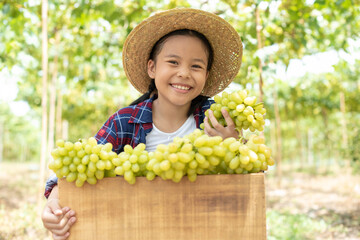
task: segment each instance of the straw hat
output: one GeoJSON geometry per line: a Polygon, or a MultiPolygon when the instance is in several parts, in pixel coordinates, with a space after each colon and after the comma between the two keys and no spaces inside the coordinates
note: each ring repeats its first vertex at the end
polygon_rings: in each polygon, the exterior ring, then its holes
{"type": "Polygon", "coordinates": [[[213,96],[220,92],[230,84],[237,74],[241,65],[243,48],[241,40],[237,32],[230,24],[220,17],[214,14],[200,10],[185,8],[175,9],[160,12],[146,19],[134,28],[125,41],[123,51],[123,64],[125,72],[132,85],[139,91],[143,93],[147,92],[151,80],[147,73],[147,64],[151,50],[156,42],[163,36],[173,31],[181,29],[188,29],[197,31],[203,34],[209,41],[213,49],[214,61],[204,88],[202,95],[209,96],[213,96]]]}

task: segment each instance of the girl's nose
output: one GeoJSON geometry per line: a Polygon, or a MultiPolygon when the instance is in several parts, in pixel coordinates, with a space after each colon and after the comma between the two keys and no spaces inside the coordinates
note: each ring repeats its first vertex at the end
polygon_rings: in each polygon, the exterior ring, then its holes
{"type": "Polygon", "coordinates": [[[179,68],[179,70],[177,74],[178,77],[187,78],[189,77],[190,73],[188,68],[186,67],[183,67],[179,68]]]}

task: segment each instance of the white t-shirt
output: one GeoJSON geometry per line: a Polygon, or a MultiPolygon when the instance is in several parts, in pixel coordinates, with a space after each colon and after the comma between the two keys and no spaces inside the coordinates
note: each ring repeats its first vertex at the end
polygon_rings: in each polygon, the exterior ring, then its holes
{"type": "Polygon", "coordinates": [[[146,149],[148,152],[152,152],[156,150],[157,145],[162,144],[168,145],[168,144],[172,142],[175,137],[182,137],[187,135],[193,132],[196,128],[196,122],[193,115],[190,115],[183,125],[177,130],[175,132],[171,133],[166,133],[161,131],[153,124],[153,128],[151,132],[146,135],[146,149]]]}

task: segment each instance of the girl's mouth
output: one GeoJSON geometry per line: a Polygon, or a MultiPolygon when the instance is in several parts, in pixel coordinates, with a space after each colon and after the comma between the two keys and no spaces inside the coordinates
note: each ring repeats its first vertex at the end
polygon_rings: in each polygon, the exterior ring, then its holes
{"type": "Polygon", "coordinates": [[[187,90],[186,91],[190,89],[192,87],[188,86],[175,84],[171,84],[171,86],[177,89],[183,90],[187,90]]]}

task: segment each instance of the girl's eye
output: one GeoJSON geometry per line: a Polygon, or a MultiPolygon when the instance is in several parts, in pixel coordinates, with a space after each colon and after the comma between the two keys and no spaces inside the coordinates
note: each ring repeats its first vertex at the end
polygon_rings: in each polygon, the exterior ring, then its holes
{"type": "Polygon", "coordinates": [[[177,65],[177,61],[169,60],[168,62],[171,64],[177,65]]]}
{"type": "Polygon", "coordinates": [[[198,65],[194,65],[191,67],[195,68],[202,69],[202,66],[198,65]]]}

